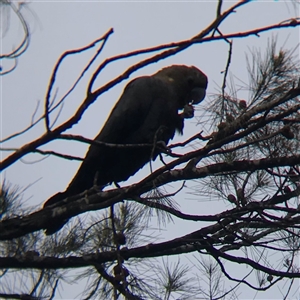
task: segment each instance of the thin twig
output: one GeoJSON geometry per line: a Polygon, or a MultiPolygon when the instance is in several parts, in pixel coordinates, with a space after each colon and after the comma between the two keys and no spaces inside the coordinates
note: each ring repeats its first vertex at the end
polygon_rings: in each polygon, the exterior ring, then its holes
{"type": "MultiPolygon", "coordinates": [[[[113,32],[113,29],[110,29],[106,34],[105,32],[104,36],[94,41],[90,44],[81,48],[67,51],[63,53],[57,62],[52,73],[50,81],[48,87],[45,100],[45,114],[44,112],[45,123],[47,131],[50,131],[49,118],[49,104],[51,92],[56,78],[56,75],[60,66],[62,62],[67,56],[83,52],[95,46],[98,42],[103,41],[102,45],[104,46],[104,45],[109,37],[113,32]]],[[[97,53],[92,60],[90,64],[87,65],[87,69],[88,68],[103,48],[102,46],[99,51],[97,53]]]]}

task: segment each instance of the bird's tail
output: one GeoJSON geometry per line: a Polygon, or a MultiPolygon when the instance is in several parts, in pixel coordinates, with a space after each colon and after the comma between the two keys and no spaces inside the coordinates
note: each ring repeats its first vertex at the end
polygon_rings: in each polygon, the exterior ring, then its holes
{"type": "Polygon", "coordinates": [[[67,196],[65,192],[60,192],[56,194],[49,198],[45,203],[43,207],[45,208],[45,207],[54,205],[63,200],[67,197],[67,196]]]}

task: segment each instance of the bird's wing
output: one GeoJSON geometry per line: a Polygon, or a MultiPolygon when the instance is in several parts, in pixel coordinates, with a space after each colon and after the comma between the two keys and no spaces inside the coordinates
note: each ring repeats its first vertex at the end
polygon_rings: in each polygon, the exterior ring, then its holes
{"type": "Polygon", "coordinates": [[[150,76],[138,78],[130,82],[126,87],[121,97],[115,106],[100,133],[96,138],[96,140],[112,143],[136,143],[149,142],[149,136],[153,135],[153,131],[160,125],[165,114],[164,111],[167,110],[166,103],[169,96],[169,91],[167,86],[162,81],[150,76]]]}
{"type": "MultiPolygon", "coordinates": [[[[173,114],[175,119],[178,118],[176,109],[166,103],[175,103],[170,98],[170,92],[168,87],[163,81],[149,76],[135,79],[127,85],[121,97],[115,106],[98,136],[96,138],[97,141],[113,144],[153,144],[155,133],[161,125],[168,126],[173,114]]],[[[98,171],[97,185],[104,185],[113,181],[124,181],[147,163],[151,158],[151,147],[118,148],[114,147],[91,145],[84,160],[75,176],[67,189],[69,193],[74,194],[89,188],[93,185],[94,179],[98,171]]],[[[170,133],[164,136],[163,140],[167,143],[169,139],[173,137],[176,128],[171,128],[170,133]]]]}

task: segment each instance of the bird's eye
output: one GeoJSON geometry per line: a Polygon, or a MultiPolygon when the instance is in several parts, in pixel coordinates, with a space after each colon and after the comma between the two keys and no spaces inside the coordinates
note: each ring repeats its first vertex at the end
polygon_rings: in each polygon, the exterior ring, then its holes
{"type": "Polygon", "coordinates": [[[191,77],[190,76],[187,80],[187,81],[189,85],[193,85],[194,81],[195,80],[191,77]]]}

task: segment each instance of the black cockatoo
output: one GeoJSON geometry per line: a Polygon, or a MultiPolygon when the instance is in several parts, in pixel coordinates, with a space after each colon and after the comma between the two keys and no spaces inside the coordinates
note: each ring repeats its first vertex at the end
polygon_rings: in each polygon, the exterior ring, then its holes
{"type": "MultiPolygon", "coordinates": [[[[174,136],[176,130],[181,134],[184,126],[184,113],[179,113],[179,110],[186,109],[191,118],[193,113],[192,105],[201,102],[205,96],[207,85],[207,76],[194,66],[189,67],[182,65],[174,65],[163,69],[151,76],[145,76],[134,79],[126,86],[121,97],[113,109],[104,126],[95,140],[112,144],[153,144],[158,141],[167,144],[174,136]]],[[[45,203],[44,207],[55,204],[66,198],[83,192],[96,184],[101,187],[110,183],[124,181],[134,174],[148,162],[159,154],[159,150],[152,147],[144,147],[126,148],[91,145],[78,171],[65,191],[54,195],[45,203]]],[[[51,224],[46,230],[46,234],[52,234],[61,228],[67,220],[60,223],[51,224]]]]}

